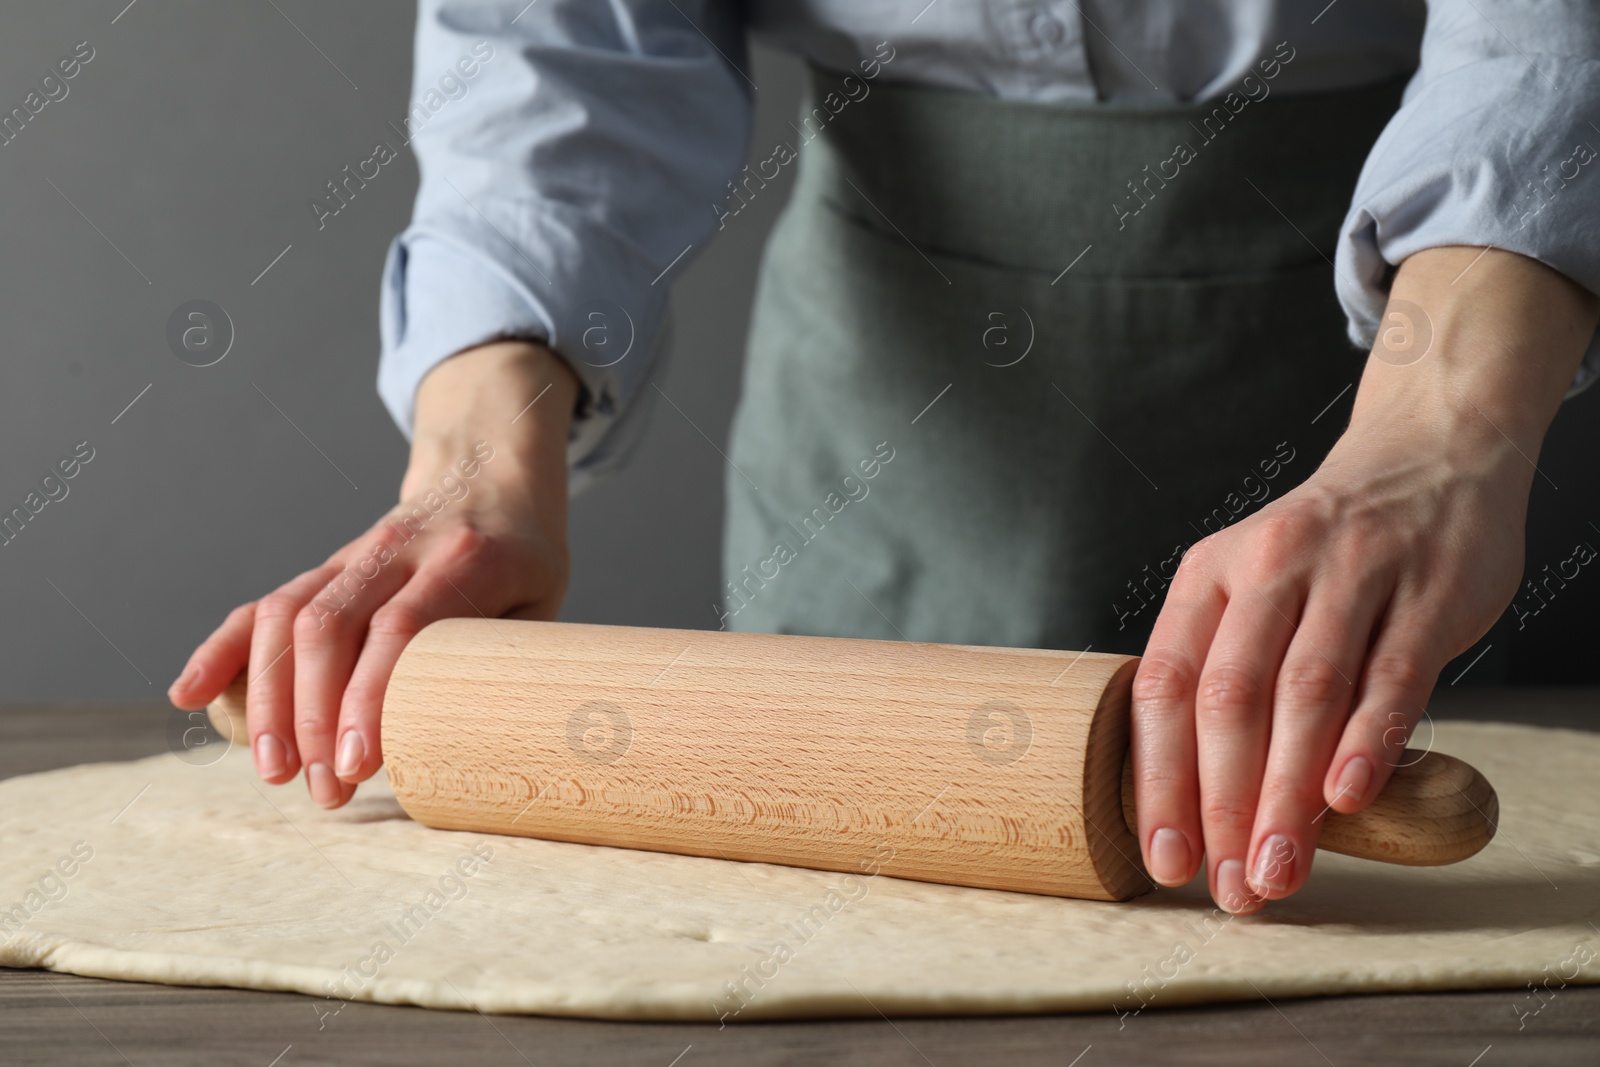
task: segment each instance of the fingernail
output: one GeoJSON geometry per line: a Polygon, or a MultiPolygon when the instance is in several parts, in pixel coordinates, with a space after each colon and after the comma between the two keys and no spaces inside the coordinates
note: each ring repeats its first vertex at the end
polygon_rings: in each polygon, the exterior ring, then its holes
{"type": "Polygon", "coordinates": [[[1365,757],[1355,756],[1347,762],[1338,780],[1335,792],[1336,800],[1340,798],[1356,801],[1363,800],[1371,784],[1373,776],[1372,764],[1365,757]]]}
{"type": "Polygon", "coordinates": [[[169,696],[185,690],[197,680],[200,673],[198,666],[191,665],[173,682],[168,691],[169,696]]]}
{"type": "Polygon", "coordinates": [[[1255,888],[1280,891],[1288,888],[1294,872],[1295,847],[1291,839],[1283,834],[1272,834],[1263,841],[1258,849],[1253,880],[1255,888]]]}
{"type": "Polygon", "coordinates": [[[329,808],[337,806],[341,799],[341,789],[340,784],[326,763],[317,762],[309,765],[306,771],[308,786],[313,799],[320,807],[329,808]]]}
{"type": "Polygon", "coordinates": [[[257,737],[254,746],[255,761],[258,773],[263,778],[271,778],[282,774],[286,765],[286,751],[281,741],[272,735],[263,733],[257,737]]]}
{"type": "Polygon", "coordinates": [[[1191,858],[1188,842],[1184,834],[1170,827],[1161,827],[1152,834],[1149,848],[1150,872],[1157,882],[1170,886],[1180,885],[1187,880],[1191,858]]]}
{"type": "Polygon", "coordinates": [[[338,746],[336,758],[336,774],[341,777],[351,775],[356,773],[365,757],[366,749],[364,739],[358,730],[352,729],[345,733],[338,746]]]}
{"type": "Polygon", "coordinates": [[[1216,897],[1219,904],[1232,914],[1244,914],[1254,911],[1259,905],[1259,898],[1249,891],[1245,877],[1245,868],[1242,860],[1230,859],[1218,865],[1215,880],[1216,897]]]}

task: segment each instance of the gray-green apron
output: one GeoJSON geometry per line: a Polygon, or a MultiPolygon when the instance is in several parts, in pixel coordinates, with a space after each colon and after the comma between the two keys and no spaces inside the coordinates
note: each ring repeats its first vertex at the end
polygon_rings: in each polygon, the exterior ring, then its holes
{"type": "Polygon", "coordinates": [[[730,453],[722,626],[736,630],[1140,652],[1183,548],[1289,489],[1313,470],[1344,426],[1364,355],[1348,344],[1329,263],[1363,158],[1398,104],[1401,83],[1312,95],[1274,94],[1232,110],[1223,103],[1145,107],[1015,103],[967,93],[875,83],[863,100],[826,99],[840,76],[816,69],[795,138],[798,183],[765,253],[730,453]]]}

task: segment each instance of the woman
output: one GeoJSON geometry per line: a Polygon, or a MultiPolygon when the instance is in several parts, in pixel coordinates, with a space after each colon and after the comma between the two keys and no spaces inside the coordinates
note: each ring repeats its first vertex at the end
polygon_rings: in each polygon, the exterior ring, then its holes
{"type": "Polygon", "coordinates": [[[171,697],[198,708],[247,667],[252,751],[267,782],[305,774],[317,802],[338,807],[378,768],[380,695],[401,648],[427,622],[453,614],[554,618],[566,585],[566,494],[621,461],[641,422],[674,270],[788,168],[798,175],[765,258],[729,460],[723,625],[746,629],[1144,652],[1132,706],[1141,850],[1153,878],[1176,886],[1205,866],[1214,897],[1241,914],[1304,883],[1324,810],[1356,811],[1380,790],[1444,663],[1482,636],[1517,588],[1532,464],[1554,410],[1596,372],[1595,129],[1582,109],[1600,97],[1600,15],[1580,0],[1527,9],[1508,0],[1156,3],[643,0],[423,1],[409,134],[423,168],[415,216],[386,265],[380,391],[414,446],[398,509],[320,566],[235,613],[197,650],[171,697]],[[746,28],[811,61],[809,96],[788,137],[741,171],[753,87],[741,64],[746,28]]]}

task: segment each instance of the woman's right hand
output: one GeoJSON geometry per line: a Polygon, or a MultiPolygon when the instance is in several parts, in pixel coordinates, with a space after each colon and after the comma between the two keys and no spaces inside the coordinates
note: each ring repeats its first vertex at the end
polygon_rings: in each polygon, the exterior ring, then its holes
{"type": "Polygon", "coordinates": [[[364,534],[313,568],[258,600],[239,606],[196,650],[168,695],[179,709],[201,709],[215,699],[241,671],[248,671],[247,719],[256,769],[268,783],[287,782],[304,767],[311,796],[322,808],[340,807],[382,763],[379,723],[385,686],[404,646],[427,624],[448,617],[555,619],[568,578],[566,441],[579,383],[569,368],[543,345],[500,341],[468,350],[435,366],[418,388],[413,449],[397,505],[364,534]]]}

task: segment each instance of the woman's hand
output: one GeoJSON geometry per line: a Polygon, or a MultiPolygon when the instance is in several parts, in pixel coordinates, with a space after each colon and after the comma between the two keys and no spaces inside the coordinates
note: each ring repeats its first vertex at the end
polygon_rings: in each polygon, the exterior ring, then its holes
{"type": "Polygon", "coordinates": [[[448,359],[428,374],[418,390],[414,443],[398,506],[323,563],[254,602],[239,606],[196,651],[168,695],[179,708],[204,708],[243,670],[248,670],[247,716],[255,764],[263,780],[280,784],[304,768],[310,794],[321,807],[340,807],[382,763],[379,722],[385,685],[403,648],[426,624],[450,616],[554,619],[567,586],[565,449],[578,381],[559,359],[542,346],[509,342],[481,346],[448,359]]]}
{"type": "Polygon", "coordinates": [[[1133,686],[1133,750],[1140,841],[1148,870],[1164,885],[1187,883],[1205,855],[1212,896],[1231,913],[1247,913],[1299,889],[1309,872],[1323,813],[1359,811],[1384,787],[1445,663],[1477,642],[1504,610],[1521,582],[1526,508],[1540,443],[1596,326],[1597,301],[1562,275],[1513,253],[1445,247],[1415,254],[1402,266],[1346,432],[1317,471],[1301,486],[1238,523],[1197,543],[1185,554],[1146,649],[1133,686]]]}

